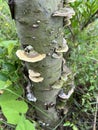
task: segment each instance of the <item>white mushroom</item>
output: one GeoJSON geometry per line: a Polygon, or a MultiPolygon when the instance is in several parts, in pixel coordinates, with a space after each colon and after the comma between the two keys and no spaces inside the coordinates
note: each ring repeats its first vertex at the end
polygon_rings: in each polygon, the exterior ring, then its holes
{"type": "Polygon", "coordinates": [[[67,3],[75,2],[77,0],[66,0],[66,4],[67,3]]]}
{"type": "Polygon", "coordinates": [[[33,62],[31,63],[37,62],[43,60],[46,56],[46,54],[40,54],[35,51],[31,51],[28,53],[27,53],[23,50],[17,50],[16,54],[19,59],[27,62],[33,62]]]}
{"type": "Polygon", "coordinates": [[[40,82],[42,82],[44,78],[42,77],[34,77],[30,75],[29,76],[30,80],[37,83],[40,82]]]}
{"type": "Polygon", "coordinates": [[[30,76],[35,77],[39,77],[41,74],[32,70],[28,69],[30,70],[28,72],[30,76]]]}
{"type": "Polygon", "coordinates": [[[66,8],[63,8],[54,12],[52,16],[57,17],[67,17],[75,15],[75,13],[73,9],[74,8],[68,7],[64,7],[66,8]]]}
{"type": "Polygon", "coordinates": [[[52,56],[54,59],[58,59],[62,57],[62,55],[57,53],[53,53],[52,56]]]}
{"type": "Polygon", "coordinates": [[[32,70],[30,70],[28,71],[30,80],[37,83],[38,82],[42,82],[44,78],[40,76],[41,74],[32,70]]]}
{"type": "Polygon", "coordinates": [[[64,99],[69,99],[73,92],[74,92],[74,88],[76,87],[72,86],[71,90],[69,90],[68,94],[65,94],[63,91],[63,89],[59,92],[58,97],[61,99],[66,100],[64,99]]]}
{"type": "Polygon", "coordinates": [[[59,53],[63,52],[67,52],[68,50],[68,46],[66,41],[63,37],[63,45],[60,47],[56,48],[55,52],[59,53]]]}
{"type": "Polygon", "coordinates": [[[63,91],[63,89],[59,92],[58,96],[59,98],[64,100],[65,98],[66,100],[66,95],[63,91]]]}

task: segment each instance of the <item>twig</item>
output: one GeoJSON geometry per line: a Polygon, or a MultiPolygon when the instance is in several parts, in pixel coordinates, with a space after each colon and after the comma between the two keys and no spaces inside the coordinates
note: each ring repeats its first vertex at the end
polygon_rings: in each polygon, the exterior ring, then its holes
{"type": "Polygon", "coordinates": [[[75,36],[70,26],[68,26],[68,29],[70,30],[72,37],[73,42],[75,40],[75,36]]]}
{"type": "Polygon", "coordinates": [[[0,120],[0,124],[1,123],[12,128],[15,128],[15,126],[7,123],[6,121],[2,120],[0,120]]]}
{"type": "Polygon", "coordinates": [[[95,58],[94,57],[90,57],[86,56],[86,57],[95,61],[98,62],[98,60],[95,58]]]}
{"type": "Polygon", "coordinates": [[[81,30],[83,30],[86,26],[87,28],[87,26],[91,21],[92,18],[97,14],[98,14],[98,10],[93,14],[91,15],[86,23],[82,26],[81,30]]]}
{"type": "Polygon", "coordinates": [[[52,130],[56,130],[62,123],[66,117],[68,115],[65,115],[55,128],[52,130]]]}

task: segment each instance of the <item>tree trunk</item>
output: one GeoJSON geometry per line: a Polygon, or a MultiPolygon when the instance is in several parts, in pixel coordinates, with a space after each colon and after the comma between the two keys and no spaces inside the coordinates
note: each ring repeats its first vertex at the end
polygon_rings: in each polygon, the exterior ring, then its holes
{"type": "MultiPolygon", "coordinates": [[[[66,105],[65,103],[72,93],[74,89],[73,80],[72,76],[70,82],[69,79],[70,75],[70,70],[66,67],[64,62],[63,61],[63,56],[62,52],[60,52],[56,51],[63,47],[63,17],[54,17],[53,14],[56,11],[62,8],[63,8],[63,1],[61,0],[16,0],[15,3],[15,18],[18,35],[23,49],[24,51],[30,44],[33,48],[33,51],[35,51],[40,54],[45,54],[43,59],[37,62],[32,63],[32,61],[30,62],[25,62],[27,69],[36,72],[40,73],[41,77],[43,77],[43,80],[36,83],[35,81],[32,82],[33,88],[32,86],[32,91],[37,100],[34,104],[40,110],[36,109],[36,117],[41,124],[44,129],[47,130],[50,128],[53,129],[58,123],[62,115],[61,114],[63,109],[63,113],[67,113],[64,110],[66,109],[66,105]],[[65,92],[66,93],[62,93],[64,88],[65,92]],[[64,94],[64,99],[62,98],[63,94],[64,94]]],[[[28,89],[29,93],[31,93],[30,89],[29,91],[28,89]]],[[[40,77],[36,77],[34,78],[38,78],[40,77]]]]}

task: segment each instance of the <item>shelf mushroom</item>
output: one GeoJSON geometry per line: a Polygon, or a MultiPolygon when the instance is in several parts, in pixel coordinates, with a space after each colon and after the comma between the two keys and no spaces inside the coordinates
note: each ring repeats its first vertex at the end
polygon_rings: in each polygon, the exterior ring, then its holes
{"type": "Polygon", "coordinates": [[[33,51],[28,52],[24,50],[17,50],[16,54],[19,59],[27,62],[33,62],[31,63],[37,62],[43,60],[46,56],[46,54],[40,54],[37,52],[33,50],[33,51]]]}
{"type": "Polygon", "coordinates": [[[67,3],[75,2],[77,0],[66,0],[66,4],[67,3]]]}
{"type": "Polygon", "coordinates": [[[58,95],[59,98],[64,100],[64,98],[65,100],[67,96],[64,92],[63,89],[61,89],[58,95]]]}
{"type": "Polygon", "coordinates": [[[67,52],[69,48],[68,47],[67,42],[63,37],[63,45],[60,47],[56,48],[55,52],[59,53],[66,52],[67,52]]]}
{"type": "Polygon", "coordinates": [[[40,82],[42,82],[44,78],[40,76],[41,74],[37,72],[32,71],[34,70],[30,70],[28,71],[30,80],[37,83],[40,82]]]}
{"type": "Polygon", "coordinates": [[[73,17],[71,16],[75,15],[75,13],[73,9],[74,8],[69,7],[65,7],[61,9],[56,11],[51,15],[54,17],[70,17],[68,16],[73,17]]]}
{"type": "Polygon", "coordinates": [[[65,94],[63,90],[64,89],[61,89],[58,95],[59,98],[63,100],[65,100],[69,99],[73,92],[74,92],[74,88],[75,88],[73,85],[72,87],[69,91],[68,94],[65,94]]]}
{"type": "MultiPolygon", "coordinates": [[[[27,46],[24,50],[17,50],[16,54],[19,59],[24,61],[33,63],[36,62],[43,60],[46,56],[46,54],[40,54],[34,50],[32,46],[31,45],[27,46]]],[[[40,73],[36,72],[35,72],[32,70],[27,71],[29,72],[29,78],[34,82],[42,82],[44,78],[42,77],[40,77],[40,73]]]]}

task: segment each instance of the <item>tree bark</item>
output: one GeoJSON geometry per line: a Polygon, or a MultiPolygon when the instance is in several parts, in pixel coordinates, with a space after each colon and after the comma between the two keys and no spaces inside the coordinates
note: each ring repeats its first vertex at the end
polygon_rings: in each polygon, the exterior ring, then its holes
{"type": "Polygon", "coordinates": [[[60,91],[63,87],[66,93],[67,92],[71,89],[70,94],[71,95],[72,93],[74,88],[73,81],[72,83],[73,78],[71,78],[71,83],[66,82],[68,81],[62,80],[62,74],[64,75],[65,73],[65,77],[63,75],[63,79],[67,77],[69,81],[69,79],[68,75],[70,75],[70,70],[65,66],[64,68],[63,58],[63,54],[61,53],[57,53],[55,52],[56,48],[62,47],[63,39],[63,17],[53,17],[52,14],[57,10],[61,9],[63,6],[63,0],[16,0],[15,3],[15,19],[18,35],[19,38],[23,49],[25,49],[26,46],[31,45],[35,51],[41,54],[46,54],[46,57],[42,60],[38,62],[34,63],[30,63],[26,62],[26,65],[28,70],[30,69],[36,71],[34,72],[39,72],[44,79],[43,81],[38,83],[32,82],[33,85],[32,90],[37,100],[34,104],[34,105],[40,109],[40,111],[36,109],[36,112],[39,122],[42,122],[42,124],[45,130],[48,130],[49,128],[53,129],[58,123],[60,119],[61,115],[59,114],[61,110],[66,109],[65,101],[66,103],[67,99],[62,101],[63,100],[59,99],[58,95],[60,91]],[[62,103],[63,101],[63,107],[62,109],[62,103]],[[59,107],[59,103],[60,105],[61,107],[59,107]]]}

